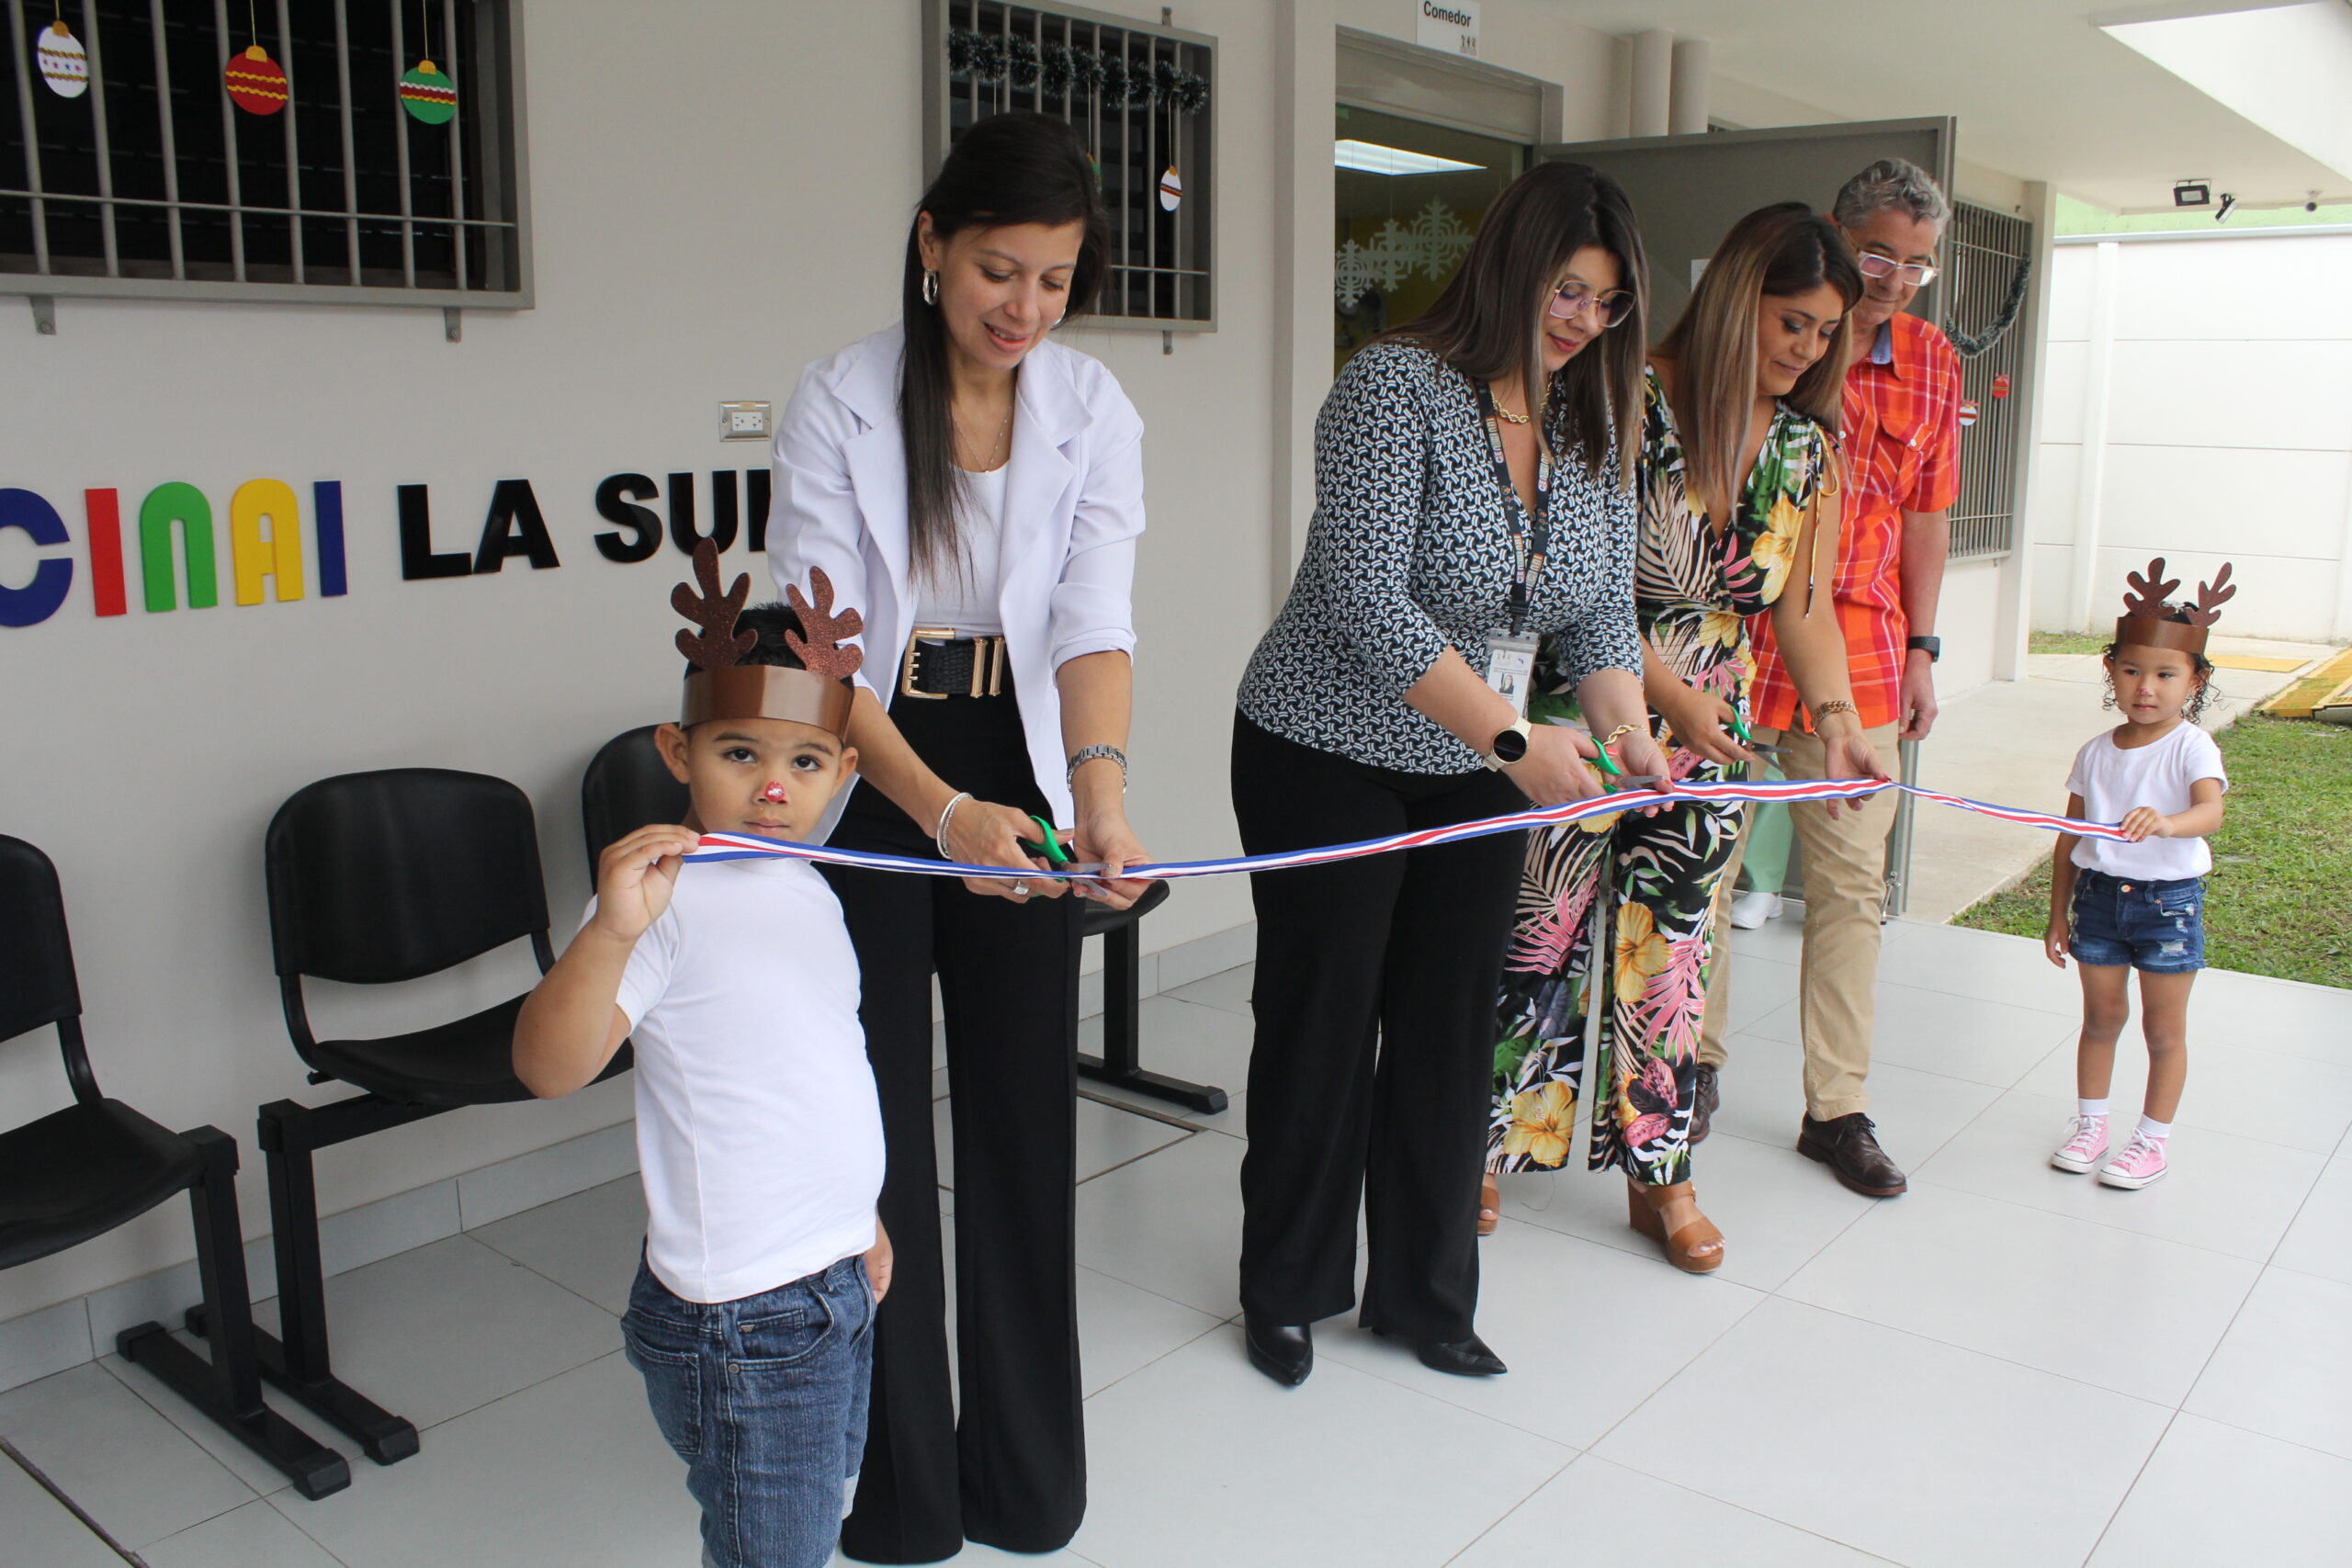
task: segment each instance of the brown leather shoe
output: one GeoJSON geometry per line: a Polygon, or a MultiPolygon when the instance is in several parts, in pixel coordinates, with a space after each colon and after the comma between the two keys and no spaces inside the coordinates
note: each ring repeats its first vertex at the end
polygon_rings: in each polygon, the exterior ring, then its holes
{"type": "Polygon", "coordinates": [[[1704,1141],[1711,1132],[1712,1117],[1720,1101],[1718,1068],[1702,1062],[1697,1066],[1692,1113],[1689,1124],[1688,1144],[1695,1145],[1704,1141]]]}
{"type": "Polygon", "coordinates": [[[1902,1195],[1907,1189],[1906,1178],[1880,1146],[1870,1117],[1860,1111],[1821,1122],[1805,1115],[1796,1147],[1803,1156],[1828,1165],[1837,1179],[1850,1190],[1877,1199],[1902,1195]]]}

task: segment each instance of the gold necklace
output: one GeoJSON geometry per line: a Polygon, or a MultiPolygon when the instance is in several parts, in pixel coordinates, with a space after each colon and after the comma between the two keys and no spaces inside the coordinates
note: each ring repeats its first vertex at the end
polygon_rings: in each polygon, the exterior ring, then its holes
{"type": "MultiPolygon", "coordinates": [[[[967,471],[992,472],[1009,460],[1009,426],[1018,401],[1016,396],[1008,401],[1007,412],[991,444],[989,454],[993,460],[986,469],[967,471]]],[[[951,414],[951,420],[960,435],[963,430],[962,422],[954,420],[951,414]]]]}
{"type": "Polygon", "coordinates": [[[1531,423],[1531,416],[1526,413],[1516,413],[1502,405],[1498,400],[1494,400],[1494,405],[1497,414],[1504,421],[1514,425],[1526,426],[1531,423]]]}

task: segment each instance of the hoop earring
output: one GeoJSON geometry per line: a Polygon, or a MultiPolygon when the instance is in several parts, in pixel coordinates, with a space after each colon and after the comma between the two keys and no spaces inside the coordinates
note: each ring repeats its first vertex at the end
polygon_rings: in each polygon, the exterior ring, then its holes
{"type": "Polygon", "coordinates": [[[940,289],[939,273],[934,269],[927,269],[923,272],[921,288],[922,298],[926,305],[935,307],[938,303],[940,289]]]}

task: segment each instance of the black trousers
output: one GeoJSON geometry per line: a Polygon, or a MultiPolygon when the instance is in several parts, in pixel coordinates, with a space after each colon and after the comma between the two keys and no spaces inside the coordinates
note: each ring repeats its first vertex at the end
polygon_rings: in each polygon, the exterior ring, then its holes
{"type": "MultiPolygon", "coordinates": [[[[954,879],[827,866],[863,968],[862,1020],[877,1083],[888,1158],[879,1213],[896,1248],[896,1278],[878,1316],[868,1443],[853,1513],[843,1527],[843,1551],[871,1563],[931,1562],[956,1554],[967,1539],[1014,1551],[1053,1551],[1073,1536],[1085,1511],[1084,1455],[1074,1283],[1074,1099],[1080,907],[1075,897],[1016,903],[971,894],[954,879]],[[933,1127],[931,979],[937,973],[944,1007],[952,1114],[960,1426],[950,1382],[933,1127]]],[[[1035,783],[1014,699],[899,700],[891,716],[920,757],[945,780],[982,799],[1049,814],[1035,783]]],[[[918,827],[875,789],[859,789],[831,842],[937,859],[929,823],[918,827]]]]}
{"type": "MultiPolygon", "coordinates": [[[[1253,998],[1256,1029],[1249,1081],[1240,1297],[1247,1311],[1295,1325],[1341,1313],[1354,1303],[1355,1218],[1363,1201],[1370,1250],[1361,1318],[1364,1326],[1419,1340],[1457,1341],[1472,1335],[1477,1289],[1476,1205],[1491,1084],[1494,1009],[1525,848],[1524,833],[1505,833],[1448,845],[1251,875],[1259,943],[1253,998]]],[[[1426,775],[1372,767],[1285,740],[1237,715],[1231,763],[1233,798],[1244,850],[1255,854],[1357,840],[1523,810],[1526,798],[1501,774],[1426,775]]]]}

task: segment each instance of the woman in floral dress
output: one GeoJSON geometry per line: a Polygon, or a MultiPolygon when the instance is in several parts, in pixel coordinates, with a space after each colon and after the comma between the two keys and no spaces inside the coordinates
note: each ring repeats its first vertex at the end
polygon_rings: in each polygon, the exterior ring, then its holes
{"type": "MultiPolygon", "coordinates": [[[[1845,315],[1861,293],[1860,271],[1834,227],[1793,202],[1752,212],[1727,234],[1679,321],[1653,352],[1646,387],[1635,608],[1644,638],[1645,692],[1676,782],[1739,779],[1752,757],[1736,739],[1753,669],[1746,617],[1767,612],[1838,776],[1885,776],[1854,715],[1842,638],[1826,600],[1838,517],[1834,443],[1846,361],[1845,315]]],[[[1724,1258],[1723,1236],[1699,1210],[1690,1182],[1689,1128],[1711,956],[1715,891],[1741,828],[1741,807],[1682,803],[1648,815],[1632,812],[1532,836],[1500,999],[1487,1171],[1554,1170],[1566,1164],[1583,1071],[1587,1009],[1602,1000],[1590,1165],[1621,1168],[1629,1182],[1629,1216],[1682,1269],[1711,1272],[1724,1258]],[[1614,937],[1605,964],[1593,964],[1591,911],[1606,889],[1614,937]]],[[[1580,723],[1572,697],[1536,698],[1541,716],[1580,723]]]]}

